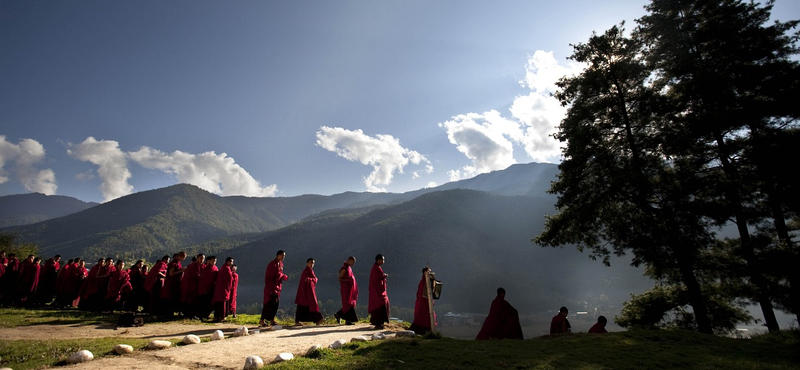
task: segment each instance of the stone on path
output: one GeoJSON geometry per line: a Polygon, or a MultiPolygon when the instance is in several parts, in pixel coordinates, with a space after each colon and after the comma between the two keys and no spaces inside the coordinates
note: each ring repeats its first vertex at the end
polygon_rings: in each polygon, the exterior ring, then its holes
{"type": "Polygon", "coordinates": [[[234,337],[248,336],[249,334],[248,328],[243,326],[235,330],[233,334],[231,335],[234,337]]]}
{"type": "Polygon", "coordinates": [[[284,328],[280,325],[273,325],[272,327],[271,325],[271,330],[280,330],[284,328]]]}
{"type": "Polygon", "coordinates": [[[386,335],[382,333],[377,333],[372,335],[372,340],[381,340],[386,339],[386,335]]]}
{"type": "Polygon", "coordinates": [[[212,341],[220,340],[224,339],[224,335],[222,331],[221,330],[217,330],[213,332],[210,339],[212,341]]]}
{"type": "Polygon", "coordinates": [[[129,345],[123,344],[118,344],[113,347],[113,351],[117,354],[119,355],[128,354],[133,352],[133,347],[129,345]]]}
{"type": "Polygon", "coordinates": [[[340,348],[346,344],[348,342],[344,339],[339,339],[331,344],[331,345],[328,347],[332,349],[336,349],[340,348]]]}
{"type": "Polygon", "coordinates": [[[261,369],[264,365],[264,363],[261,357],[257,356],[248,356],[245,361],[244,370],[254,370],[261,369]]]}
{"type": "Polygon", "coordinates": [[[172,344],[170,341],[162,340],[153,340],[148,344],[148,348],[150,349],[157,350],[169,348],[172,344]]]}
{"type": "Polygon", "coordinates": [[[412,337],[412,338],[416,336],[416,334],[414,331],[408,330],[404,330],[396,332],[396,337],[412,337]]]}
{"type": "Polygon", "coordinates": [[[80,363],[92,360],[93,359],[93,355],[90,351],[86,350],[81,350],[74,353],[68,357],[67,362],[69,364],[73,364],[80,363]]]}
{"type": "Polygon", "coordinates": [[[323,348],[323,346],[318,344],[315,344],[308,349],[306,353],[306,356],[308,356],[319,350],[323,348]]]}
{"type": "Polygon", "coordinates": [[[192,344],[198,344],[202,341],[201,340],[197,335],[189,334],[190,335],[186,335],[183,339],[183,343],[187,345],[192,344]]]}
{"type": "Polygon", "coordinates": [[[289,361],[294,359],[294,355],[291,353],[282,353],[278,354],[274,361],[277,362],[289,361]]]}
{"type": "Polygon", "coordinates": [[[351,342],[365,342],[370,340],[367,337],[363,336],[356,336],[358,337],[353,337],[351,340],[351,342]]]}

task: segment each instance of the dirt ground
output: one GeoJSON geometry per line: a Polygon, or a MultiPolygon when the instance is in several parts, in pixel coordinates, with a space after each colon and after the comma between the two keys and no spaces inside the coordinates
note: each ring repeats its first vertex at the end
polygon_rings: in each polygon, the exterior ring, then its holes
{"type": "MultiPolygon", "coordinates": [[[[358,324],[353,326],[335,325],[292,327],[271,331],[262,330],[259,334],[191,345],[179,346],[157,351],[153,350],[136,351],[132,354],[121,356],[110,356],[85,363],[60,367],[65,369],[142,370],[165,369],[171,370],[186,369],[241,369],[247,357],[253,355],[259,356],[267,363],[272,361],[279,353],[290,352],[297,356],[303,355],[312,346],[317,344],[327,346],[337,340],[342,339],[349,341],[354,337],[383,333],[388,337],[394,337],[392,330],[374,330],[370,325],[358,324]]],[[[0,339],[6,340],[23,339],[41,340],[56,339],[75,338],[119,337],[119,344],[125,344],[125,338],[143,338],[150,339],[181,338],[189,333],[207,338],[216,330],[222,330],[227,336],[240,326],[230,324],[204,325],[189,325],[174,323],[155,323],[136,328],[121,328],[115,331],[113,326],[95,326],[75,325],[50,326],[46,329],[41,327],[21,327],[0,330],[0,339]]]]}

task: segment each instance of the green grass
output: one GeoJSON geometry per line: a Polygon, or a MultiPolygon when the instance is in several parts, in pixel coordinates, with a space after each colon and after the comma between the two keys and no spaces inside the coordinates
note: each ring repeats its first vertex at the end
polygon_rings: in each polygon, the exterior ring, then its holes
{"type": "Polygon", "coordinates": [[[75,309],[34,309],[12,308],[2,308],[0,311],[0,328],[4,328],[34,325],[58,325],[81,324],[92,325],[108,323],[116,323],[117,315],[88,312],[75,309]]]}
{"type": "Polygon", "coordinates": [[[329,369],[333,370],[384,369],[524,369],[547,370],[574,369],[585,370],[626,369],[704,369],[800,369],[800,332],[792,331],[766,335],[749,340],[716,337],[693,332],[663,331],[633,331],[600,335],[578,334],[555,337],[542,337],[524,341],[467,341],[451,339],[428,340],[422,339],[403,339],[349,344],[340,350],[322,350],[312,358],[300,358],[290,362],[265,366],[266,369],[329,369]]]}

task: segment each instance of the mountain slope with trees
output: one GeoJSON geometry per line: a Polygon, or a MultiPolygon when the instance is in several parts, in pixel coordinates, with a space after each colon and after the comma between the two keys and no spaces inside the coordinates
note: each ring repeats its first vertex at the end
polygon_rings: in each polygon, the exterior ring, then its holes
{"type": "Polygon", "coordinates": [[[38,193],[11,195],[0,197],[0,228],[7,227],[30,224],[64,216],[78,212],[92,207],[97,205],[97,203],[85,202],[75,198],[64,196],[58,196],[54,195],[50,196],[38,193]]]}

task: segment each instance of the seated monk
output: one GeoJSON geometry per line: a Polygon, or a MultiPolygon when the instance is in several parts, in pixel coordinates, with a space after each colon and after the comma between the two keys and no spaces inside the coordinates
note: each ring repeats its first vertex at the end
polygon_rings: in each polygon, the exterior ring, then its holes
{"type": "Polygon", "coordinates": [[[561,307],[558,314],[553,317],[551,321],[550,334],[552,335],[556,334],[569,333],[571,332],[571,326],[567,318],[568,314],[568,309],[565,307],[561,307]]]}
{"type": "Polygon", "coordinates": [[[475,340],[504,339],[523,339],[522,329],[519,320],[518,311],[505,300],[505,290],[502,288],[497,288],[497,297],[493,300],[490,310],[478,335],[475,340]]]}
{"type": "Polygon", "coordinates": [[[607,319],[603,316],[599,316],[597,320],[597,323],[592,326],[589,330],[588,333],[608,333],[608,332],[605,328],[605,327],[607,323],[607,319]]]}

